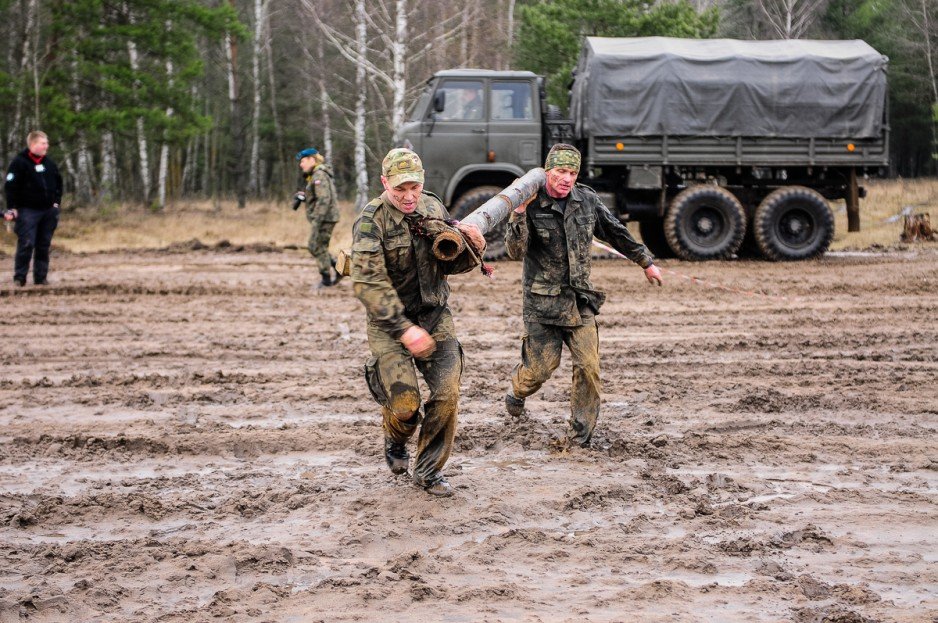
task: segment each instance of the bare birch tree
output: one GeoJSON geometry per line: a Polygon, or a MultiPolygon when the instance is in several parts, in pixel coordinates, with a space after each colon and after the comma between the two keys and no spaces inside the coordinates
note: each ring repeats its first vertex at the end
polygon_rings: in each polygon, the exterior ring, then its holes
{"type": "Polygon", "coordinates": [[[252,57],[252,79],[253,93],[251,150],[250,154],[248,188],[249,192],[256,195],[259,191],[259,165],[261,96],[260,59],[262,52],[262,37],[265,30],[267,0],[254,0],[254,23],[252,57]]]}
{"type": "Polygon", "coordinates": [[[805,36],[828,5],[828,0],[756,0],[757,6],[765,21],[775,35],[781,39],[797,39],[805,36]]]}
{"type": "Polygon", "coordinates": [[[356,67],[356,94],[354,132],[354,162],[356,174],[356,190],[355,205],[357,210],[362,210],[369,198],[369,187],[366,157],[366,102],[368,85],[366,81],[367,43],[367,32],[365,0],[356,0],[355,13],[356,52],[360,61],[356,67]]]}
{"type": "MultiPolygon", "coordinates": [[[[139,169],[141,177],[144,203],[149,202],[151,193],[151,177],[148,154],[148,142],[143,118],[139,115],[135,121],[137,137],[137,144],[139,159],[139,169]]],[[[140,88],[139,80],[136,75],[140,70],[137,47],[134,40],[128,39],[127,45],[129,61],[131,70],[135,76],[134,80],[134,91],[140,88]]],[[[123,8],[129,23],[133,24],[134,18],[126,1],[123,8]]]]}

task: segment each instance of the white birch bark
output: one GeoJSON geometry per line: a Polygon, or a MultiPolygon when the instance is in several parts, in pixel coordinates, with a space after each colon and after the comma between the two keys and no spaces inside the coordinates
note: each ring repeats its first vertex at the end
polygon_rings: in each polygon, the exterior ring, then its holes
{"type": "MultiPolygon", "coordinates": [[[[358,64],[356,68],[356,97],[354,127],[354,160],[356,171],[356,198],[355,203],[358,210],[362,209],[369,199],[368,175],[366,157],[366,101],[367,95],[366,70],[364,64],[358,64]]],[[[365,0],[356,0],[355,15],[355,25],[357,49],[358,54],[362,59],[367,59],[367,37],[365,0]]]]}
{"type": "MultiPolygon", "coordinates": [[[[169,159],[169,146],[164,134],[164,139],[161,144],[159,165],[158,172],[158,209],[163,210],[166,204],[168,163],[169,159]]],[[[174,69],[172,61],[167,60],[166,65],[167,79],[171,86],[173,82],[174,69]]],[[[170,105],[166,110],[166,116],[169,118],[173,117],[174,111],[170,105]]]]}
{"type": "Polygon", "coordinates": [[[332,152],[333,148],[332,141],[331,100],[326,86],[325,73],[324,46],[323,40],[320,37],[317,44],[317,58],[319,62],[319,96],[321,104],[323,129],[323,153],[327,161],[332,162],[332,152]]]}
{"type": "Polygon", "coordinates": [[[116,158],[113,133],[109,130],[103,133],[101,145],[101,185],[102,191],[100,196],[104,199],[111,199],[116,188],[117,177],[116,172],[116,158]]]}
{"type": "Polygon", "coordinates": [[[256,195],[259,191],[259,157],[260,131],[259,127],[261,106],[261,91],[260,62],[262,38],[265,26],[264,21],[266,12],[264,0],[254,0],[254,21],[252,68],[253,95],[252,118],[252,137],[249,164],[248,191],[256,195]]]}
{"type": "MultiPolygon", "coordinates": [[[[140,162],[139,167],[142,183],[144,203],[148,203],[151,195],[151,178],[148,155],[148,143],[145,131],[144,121],[142,117],[137,117],[136,125],[138,153],[140,162]]],[[[129,60],[132,72],[135,74],[139,71],[139,63],[138,54],[135,42],[131,40],[127,42],[129,60]]],[[[132,25],[133,21],[133,17],[129,10],[127,3],[124,3],[124,9],[127,14],[128,20],[132,25]]],[[[135,92],[140,82],[135,77],[134,84],[135,92]]]]}
{"type": "Polygon", "coordinates": [[[408,22],[407,9],[407,0],[396,0],[395,29],[395,36],[392,43],[392,78],[393,86],[391,123],[394,136],[404,123],[405,109],[406,81],[406,51],[408,22]]]}

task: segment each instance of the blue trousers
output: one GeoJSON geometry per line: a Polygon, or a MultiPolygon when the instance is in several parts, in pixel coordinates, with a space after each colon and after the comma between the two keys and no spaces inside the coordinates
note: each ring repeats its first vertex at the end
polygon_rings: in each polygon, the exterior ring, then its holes
{"type": "Polygon", "coordinates": [[[15,256],[14,273],[14,279],[25,281],[29,270],[30,261],[33,261],[33,275],[35,283],[43,283],[46,279],[49,267],[49,255],[53,234],[58,225],[60,208],[52,208],[40,210],[28,208],[19,209],[14,230],[18,238],[15,256]]]}

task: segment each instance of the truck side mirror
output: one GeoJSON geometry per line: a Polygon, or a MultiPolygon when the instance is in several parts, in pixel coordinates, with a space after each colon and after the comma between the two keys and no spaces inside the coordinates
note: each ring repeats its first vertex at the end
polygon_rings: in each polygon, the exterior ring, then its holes
{"type": "Polygon", "coordinates": [[[446,99],[446,92],[441,90],[436,92],[433,97],[432,108],[433,112],[439,113],[444,111],[445,107],[446,99]]]}

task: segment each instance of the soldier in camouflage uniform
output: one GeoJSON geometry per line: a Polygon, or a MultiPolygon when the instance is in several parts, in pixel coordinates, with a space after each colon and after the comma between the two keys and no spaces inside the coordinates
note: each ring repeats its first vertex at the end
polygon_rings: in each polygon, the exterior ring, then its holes
{"type": "Polygon", "coordinates": [[[297,153],[296,158],[302,171],[305,182],[305,189],[298,192],[295,197],[294,209],[298,208],[301,203],[306,202],[306,217],[312,227],[308,242],[308,248],[312,256],[317,260],[322,279],[319,288],[335,285],[341,280],[342,276],[337,270],[333,278],[336,261],[329,253],[329,244],[333,230],[339,218],[335,187],[331,168],[325,163],[322,155],[314,148],[307,148],[297,153]]]}
{"type": "Polygon", "coordinates": [[[545,163],[547,178],[545,188],[510,215],[506,236],[506,244],[510,258],[523,260],[523,318],[525,326],[520,363],[513,369],[510,388],[505,398],[507,412],[513,416],[523,415],[525,398],[536,392],[559,366],[563,344],[567,345],[573,358],[573,379],[571,393],[571,441],[582,446],[589,444],[600,410],[598,330],[595,318],[606,295],[594,289],[590,281],[592,238],[602,240],[642,267],[649,282],[661,285],[661,275],[647,249],[633,238],[628,230],[604,205],[591,188],[575,183],[580,167],[580,152],[572,145],[558,144],[551,148],[545,163]]]}
{"type": "MultiPolygon", "coordinates": [[[[385,459],[393,474],[405,474],[410,458],[405,444],[420,425],[413,480],[433,495],[450,496],[453,489],[440,473],[450,454],[456,429],[460,377],[464,359],[447,301],[450,290],[446,275],[470,271],[478,262],[465,253],[450,262],[438,261],[431,252],[432,240],[424,234],[428,226],[442,225],[449,217],[442,203],[432,194],[422,192],[424,176],[421,160],[412,150],[392,149],[382,163],[382,183],[386,192],[366,205],[353,227],[351,274],[355,296],[364,304],[367,314],[367,334],[372,355],[365,368],[369,390],[382,408],[385,459]],[[420,371],[431,392],[420,416],[421,399],[415,371],[420,371]]],[[[476,227],[457,225],[460,231],[481,247],[485,240],[476,227]]]]}

